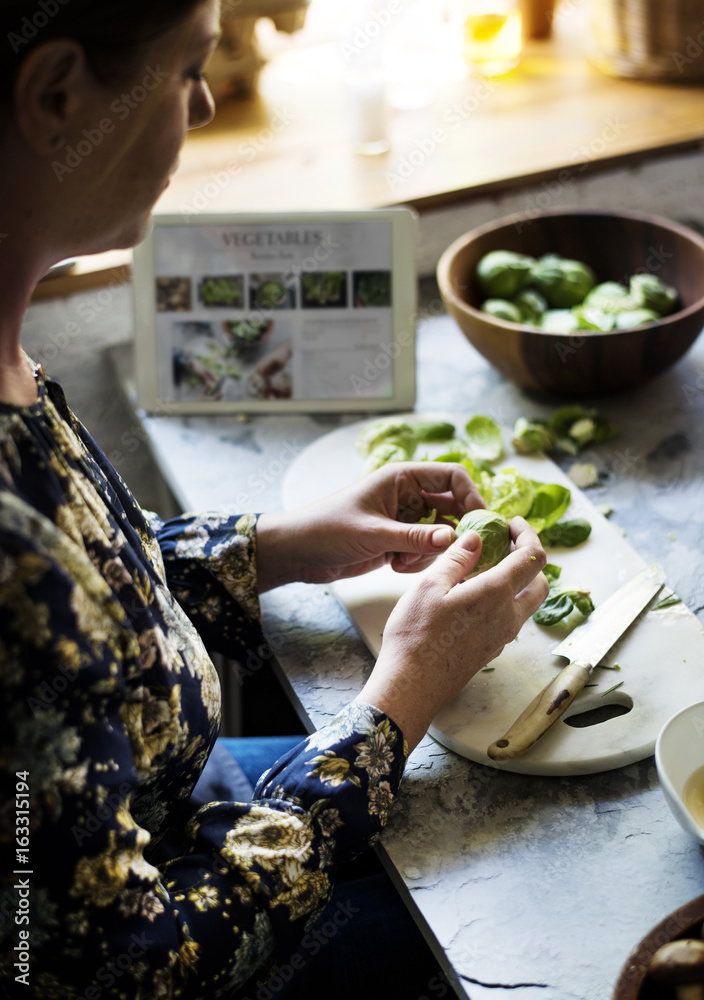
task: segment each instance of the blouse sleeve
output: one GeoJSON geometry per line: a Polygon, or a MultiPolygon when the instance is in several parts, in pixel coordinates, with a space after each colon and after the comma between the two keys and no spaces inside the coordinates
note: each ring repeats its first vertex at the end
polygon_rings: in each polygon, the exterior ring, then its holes
{"type": "MultiPolygon", "coordinates": [[[[0,897],[4,900],[0,930],[0,977],[11,997],[32,995],[40,999],[79,995],[88,998],[224,998],[248,980],[300,949],[305,956],[311,918],[328,900],[336,864],[372,843],[383,827],[406,760],[402,734],[384,714],[365,704],[352,703],[326,728],[308,737],[263,777],[251,803],[215,802],[203,807],[187,822],[184,853],[161,865],[150,861],[150,835],[143,820],[144,800],[155,792],[142,757],[146,743],[173,777],[194,736],[173,718],[149,717],[146,692],[133,682],[140,673],[139,645],[119,605],[88,574],[81,584],[58,563],[30,546],[3,557],[0,579],[0,851],[0,897]]],[[[171,696],[157,705],[172,709],[171,696]]]]}
{"type": "Polygon", "coordinates": [[[263,640],[256,571],[256,514],[189,513],[164,521],[150,514],[149,519],[160,549],[168,587],[193,623],[209,649],[228,655],[245,656],[259,647],[263,640]]]}

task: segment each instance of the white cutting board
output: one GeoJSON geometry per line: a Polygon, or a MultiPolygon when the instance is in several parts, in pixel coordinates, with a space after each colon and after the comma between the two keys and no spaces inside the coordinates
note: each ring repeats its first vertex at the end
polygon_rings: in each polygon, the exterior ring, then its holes
{"type": "MultiPolygon", "coordinates": [[[[504,770],[537,775],[571,775],[593,773],[619,767],[652,756],[658,733],[669,717],[687,705],[704,699],[704,627],[682,602],[664,610],[648,610],[604,659],[607,666],[619,665],[621,670],[597,669],[589,682],[598,686],[585,689],[550,731],[526,755],[504,762],[492,762],[485,749],[501,736],[540,690],[567,661],[551,652],[564,636],[563,629],[536,626],[530,618],[515,641],[468,683],[458,697],[437,715],[429,731],[442,745],[474,761],[504,770]],[[583,728],[574,728],[564,721],[572,716],[611,704],[630,707],[629,713],[583,728]],[[622,681],[622,685],[608,695],[604,693],[622,681]]],[[[506,456],[496,466],[512,465],[534,480],[563,484],[572,490],[572,502],[564,517],[584,517],[593,525],[589,540],[574,549],[549,548],[547,560],[562,567],[561,584],[590,591],[596,606],[647,564],[624,539],[621,529],[601,515],[584,492],[577,489],[560,468],[544,456],[520,456],[513,453],[509,433],[505,432],[506,456]]],[[[363,461],[354,448],[358,435],[370,420],[344,426],[320,438],[297,457],[284,479],[283,500],[287,510],[342,488],[362,476],[363,461]]],[[[418,576],[395,574],[388,566],[360,577],[339,581],[331,588],[373,654],[378,655],[385,623],[394,604],[418,576]]],[[[465,420],[454,415],[432,414],[455,423],[460,437],[465,420]]],[[[443,446],[429,446],[422,453],[440,454],[443,446]]],[[[592,490],[595,502],[599,503],[599,490],[592,490]]]]}

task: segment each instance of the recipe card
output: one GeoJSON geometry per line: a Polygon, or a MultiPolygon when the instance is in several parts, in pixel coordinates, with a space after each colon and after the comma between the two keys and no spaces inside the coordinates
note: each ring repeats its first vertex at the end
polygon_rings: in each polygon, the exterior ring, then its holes
{"type": "Polygon", "coordinates": [[[415,399],[415,305],[414,214],[404,208],[358,212],[238,216],[154,216],[152,230],[134,254],[138,388],[140,405],[149,411],[166,407],[175,412],[322,410],[383,410],[412,406],[415,399]]]}

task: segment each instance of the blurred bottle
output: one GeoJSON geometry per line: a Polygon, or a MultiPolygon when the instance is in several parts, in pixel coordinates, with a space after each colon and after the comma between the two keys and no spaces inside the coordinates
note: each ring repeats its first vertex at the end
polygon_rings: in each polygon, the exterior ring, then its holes
{"type": "Polygon", "coordinates": [[[551,37],[555,7],[555,0],[521,0],[522,24],[522,31],[524,39],[542,39],[551,37]]]}
{"type": "Polygon", "coordinates": [[[520,60],[522,44],[522,20],[520,0],[462,0],[463,55],[466,61],[480,75],[490,77],[503,75],[517,66],[520,60]]]}
{"type": "Polygon", "coordinates": [[[376,0],[367,0],[363,3],[341,5],[338,49],[344,66],[342,76],[346,93],[346,108],[351,147],[354,152],[363,155],[376,155],[387,152],[390,147],[388,135],[388,102],[383,58],[384,38],[391,14],[376,0]]]}

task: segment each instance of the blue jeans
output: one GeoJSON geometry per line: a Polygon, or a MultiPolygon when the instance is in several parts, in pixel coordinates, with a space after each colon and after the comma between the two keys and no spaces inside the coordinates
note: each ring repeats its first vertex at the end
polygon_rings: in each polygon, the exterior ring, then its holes
{"type": "MultiPolygon", "coordinates": [[[[440,969],[418,927],[374,853],[370,851],[361,858],[340,868],[331,900],[316,924],[302,940],[295,966],[282,962],[264,987],[246,986],[237,994],[241,1000],[437,1000],[455,1000],[456,994],[440,969]]],[[[238,763],[251,785],[286,751],[301,741],[301,736],[281,737],[222,738],[218,741],[238,763]]]]}

